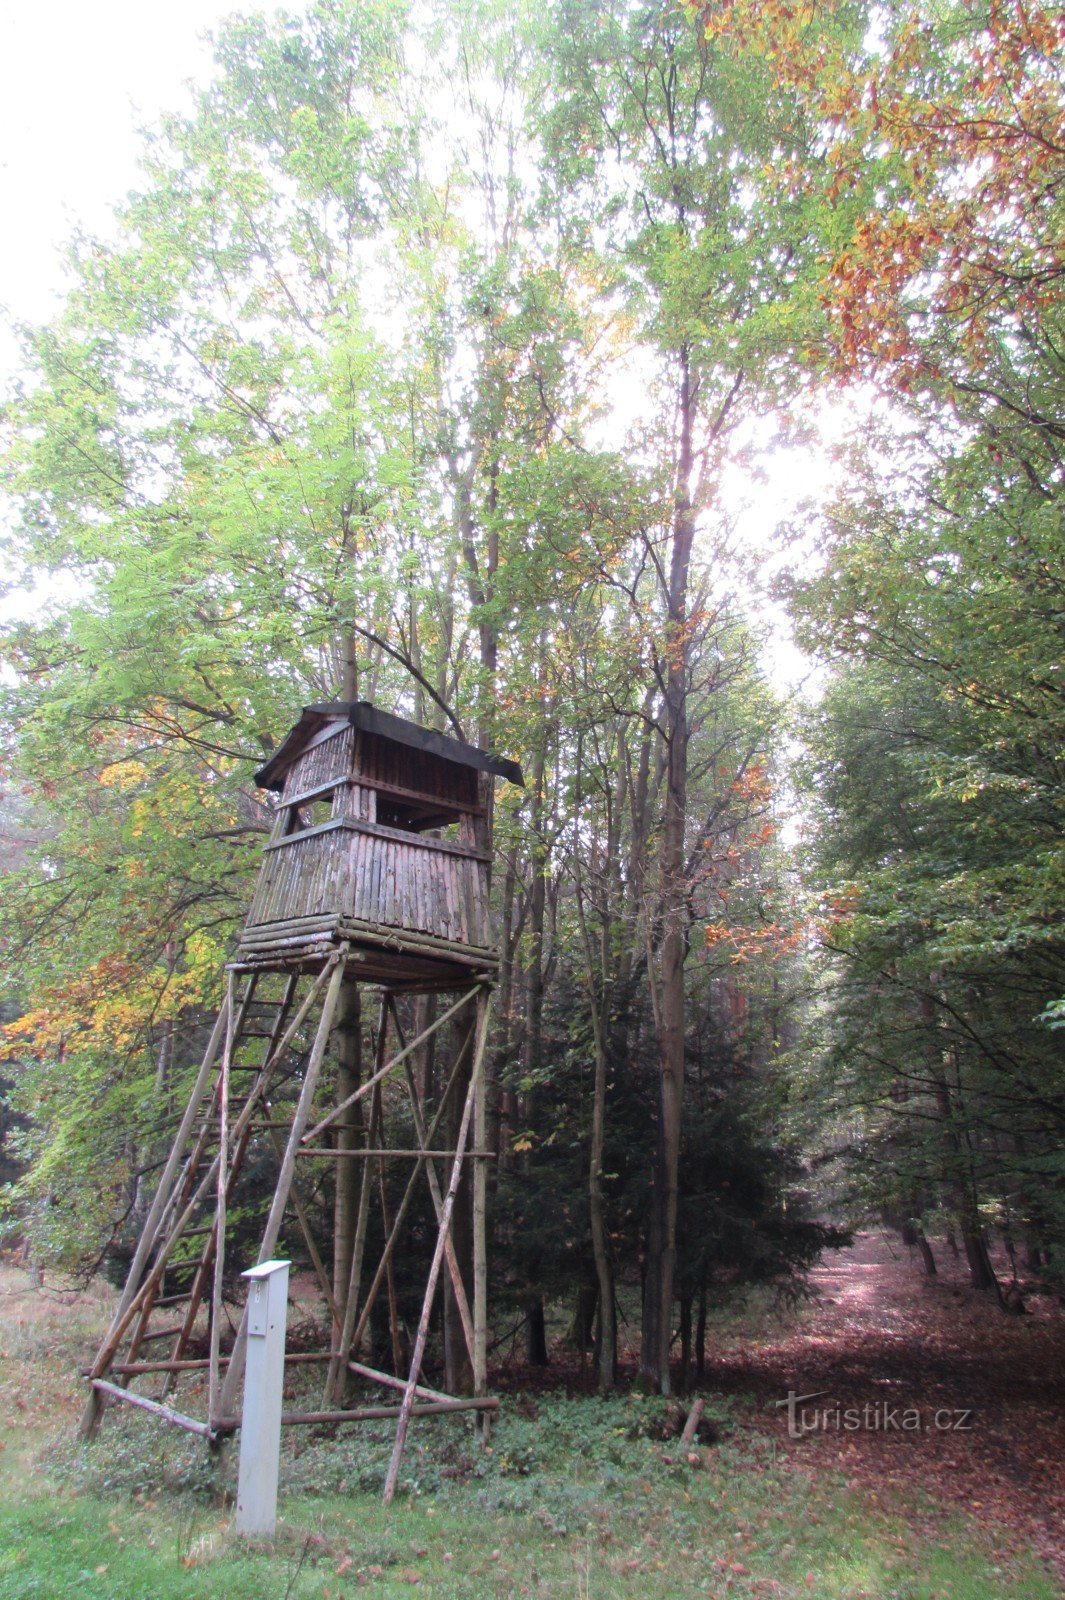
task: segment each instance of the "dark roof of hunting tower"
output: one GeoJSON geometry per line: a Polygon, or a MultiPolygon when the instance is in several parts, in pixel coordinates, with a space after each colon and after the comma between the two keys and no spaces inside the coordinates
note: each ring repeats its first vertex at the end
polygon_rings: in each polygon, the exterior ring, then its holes
{"type": "Polygon", "coordinates": [[[447,761],[498,776],[518,785],[524,784],[519,763],[491,755],[475,746],[377,709],[367,701],[321,703],[304,708],[299,720],[270,759],[255,773],[255,781],[261,788],[281,790],[285,772],[318,733],[329,724],[344,718],[355,728],[447,761]]]}

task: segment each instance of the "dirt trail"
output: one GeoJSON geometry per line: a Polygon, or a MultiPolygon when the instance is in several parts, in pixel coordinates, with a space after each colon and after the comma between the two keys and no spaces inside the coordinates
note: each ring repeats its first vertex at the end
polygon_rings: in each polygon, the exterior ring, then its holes
{"type": "Polygon", "coordinates": [[[892,1237],[865,1233],[848,1249],[829,1253],[812,1277],[816,1297],[786,1330],[745,1340],[708,1362],[707,1387],[757,1395],[760,1405],[750,1418],[803,1461],[839,1468],[874,1492],[915,1483],[984,1521],[1006,1549],[1027,1543],[1065,1575],[1065,1312],[1054,1297],[1032,1295],[1025,1316],[1003,1315],[990,1296],[969,1289],[967,1271],[940,1242],[934,1244],[939,1276],[927,1278],[916,1255],[892,1237]],[[796,1408],[796,1424],[816,1424],[797,1443],[788,1439],[787,1407],[775,1405],[790,1392],[819,1395],[796,1408]]]}

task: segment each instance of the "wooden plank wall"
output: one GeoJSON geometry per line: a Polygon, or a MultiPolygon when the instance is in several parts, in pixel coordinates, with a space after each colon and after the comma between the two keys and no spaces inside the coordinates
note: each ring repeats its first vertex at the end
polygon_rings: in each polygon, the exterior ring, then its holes
{"type": "Polygon", "coordinates": [[[357,758],[357,772],[370,786],[393,787],[424,793],[459,807],[478,805],[477,772],[409,747],[383,740],[364,731],[360,736],[357,758]]]}
{"type": "MultiPolygon", "coordinates": [[[[359,831],[342,825],[278,841],[265,852],[247,923],[248,928],[303,917],[337,913],[388,928],[426,933],[461,944],[485,948],[489,943],[488,916],[489,862],[435,847],[432,838],[410,834],[409,839],[359,831]]],[[[481,808],[484,804],[478,774],[360,732],[356,746],[354,730],[345,722],[299,757],[286,775],[284,796],[294,798],[333,783],[344,784],[333,804],[333,818],[373,819],[374,784],[435,795],[456,807],[475,807],[478,814],[463,817],[463,843],[482,850],[489,831],[481,808]]]]}
{"type": "Polygon", "coordinates": [[[344,878],[347,864],[346,845],[349,835],[341,828],[332,828],[325,832],[295,837],[279,847],[265,852],[248,920],[247,926],[340,910],[344,898],[344,878]]]}
{"type": "Polygon", "coordinates": [[[336,731],[309,749],[292,764],[285,777],[284,796],[291,797],[305,793],[322,785],[348,776],[351,771],[354,747],[354,730],[347,722],[338,724],[336,731]]]}
{"type": "Polygon", "coordinates": [[[432,841],[412,837],[411,842],[361,833],[349,833],[348,899],[343,912],[356,918],[397,928],[433,934],[455,942],[483,947],[488,945],[486,922],[488,875],[486,862],[433,848],[432,841]]]}

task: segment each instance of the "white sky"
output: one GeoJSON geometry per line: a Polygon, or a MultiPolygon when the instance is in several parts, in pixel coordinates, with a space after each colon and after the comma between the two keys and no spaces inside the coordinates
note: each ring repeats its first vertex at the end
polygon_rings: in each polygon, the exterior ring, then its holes
{"type": "MultiPolygon", "coordinates": [[[[63,282],[60,248],[78,223],[93,231],[106,231],[111,208],[135,185],[139,127],[155,123],[161,111],[179,109],[187,103],[186,80],[208,77],[211,51],[198,38],[220,18],[241,7],[233,0],[74,0],[0,0],[0,214],[5,222],[0,250],[0,302],[14,317],[38,322],[54,311],[63,282]]],[[[12,347],[6,338],[0,348],[0,362],[9,363],[12,347]]]]}

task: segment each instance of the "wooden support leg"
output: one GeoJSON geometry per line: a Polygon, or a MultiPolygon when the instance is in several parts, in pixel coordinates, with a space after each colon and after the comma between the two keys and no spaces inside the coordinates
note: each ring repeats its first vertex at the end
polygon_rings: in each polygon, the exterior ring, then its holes
{"type": "Polygon", "coordinates": [[[462,1173],[464,1154],[469,1135],[477,1088],[482,1072],[487,1039],[487,1006],[480,1008],[477,1030],[477,1043],[465,1105],[456,1143],[452,1169],[417,1331],[409,1376],[397,1424],[397,1432],[383,1494],[383,1502],[388,1505],[393,1500],[423,1358],[430,1318],[457,1192],[462,1173]]]}
{"type": "MultiPolygon", "coordinates": [[[[449,1233],[445,1243],[445,1260],[471,1364],[474,1358],[474,1327],[466,1291],[453,1241],[449,1233]]],[[[416,1134],[422,1149],[428,1149],[423,1115],[415,1081],[408,1061],[406,1065],[407,1082],[416,1134]]],[[[443,1199],[434,1161],[427,1158],[425,1167],[438,1227],[443,1213],[443,1199]]]]}
{"type": "MultiPolygon", "coordinates": [[[[276,1246],[293,1179],[297,1148],[306,1128],[328,1041],[346,964],[347,947],[343,946],[333,966],[320,1020],[306,1070],[259,1253],[259,1264],[270,1259],[276,1246]]],[[[218,1402],[221,1416],[235,1413],[237,1396],[243,1373],[247,1334],[247,1312],[245,1308],[218,1402]]]]}
{"type": "MultiPolygon", "coordinates": [[[[390,1256],[386,1264],[386,1291],[388,1307],[390,1336],[394,1374],[399,1375],[403,1363],[398,1306],[392,1260],[390,1256]]],[[[383,1157],[376,1160],[379,1202],[381,1214],[383,1235],[387,1237],[391,1230],[391,1226],[385,1176],[385,1165],[383,1157]]]]}
{"type": "MultiPolygon", "coordinates": [[[[421,1169],[425,1163],[425,1157],[420,1155],[410,1175],[373,1279],[365,1296],[358,1320],[348,1342],[348,1351],[357,1350],[387,1271],[418,1182],[421,1169]]],[[[456,1061],[426,1137],[430,1147],[447,1108],[451,1094],[458,1080],[463,1059],[461,1055],[456,1061]]]]}
{"type": "MultiPolygon", "coordinates": [[[[347,1287],[350,1280],[360,1206],[359,1166],[352,1161],[339,1160],[334,1167],[332,1284],[339,1315],[333,1319],[331,1342],[334,1349],[341,1336],[347,1287]]],[[[357,977],[349,970],[341,990],[334,1033],[336,1101],[344,1101],[360,1086],[362,1078],[362,991],[357,977]]],[[[352,1106],[334,1123],[335,1147],[338,1151],[355,1149],[365,1144],[364,1114],[360,1103],[352,1106]]]]}
{"type": "MultiPolygon", "coordinates": [[[[228,1018],[228,1000],[219,1012],[188,1102],[163,1171],[110,1328],[94,1367],[93,1375],[99,1377],[110,1362],[122,1332],[129,1320],[127,1313],[140,1287],[143,1274],[158,1235],[163,1217],[174,1197],[179,1166],[207,1087],[217,1054],[225,1034],[228,1018]],[[110,1352],[101,1366],[101,1359],[109,1345],[110,1352]]],[[[82,1437],[92,1437],[98,1426],[103,1404],[100,1391],[92,1387],[80,1420],[79,1431],[82,1437]]]]}
{"type": "MultiPolygon", "coordinates": [[[[474,1256],[473,1311],[473,1344],[471,1353],[473,1366],[475,1397],[483,1397],[487,1392],[487,1165],[483,1155],[474,1159],[473,1186],[473,1252],[474,1256]]],[[[487,1146],[487,1076],[482,1070],[474,1087],[474,1150],[483,1151],[487,1146]]],[[[491,1002],[490,993],[482,993],[478,1002],[480,1025],[487,1037],[488,1013],[491,1002]]],[[[485,1410],[478,1413],[482,1443],[487,1443],[490,1426],[490,1412],[485,1410]]]]}
{"type": "Polygon", "coordinates": [[[214,1228],[214,1270],[211,1303],[211,1318],[209,1350],[208,1418],[217,1416],[220,1380],[219,1364],[223,1283],[225,1260],[225,1236],[229,1177],[229,1095],[230,1075],[236,1036],[236,975],[230,970],[228,997],[229,1022],[221,1063],[218,1104],[219,1147],[214,1228]]]}
{"type": "MultiPolygon", "coordinates": [[[[372,1181],[372,1162],[364,1159],[360,1187],[359,1204],[349,1278],[346,1288],[343,1323],[334,1337],[334,1348],[325,1386],[324,1404],[342,1405],[347,1381],[347,1361],[350,1348],[350,1340],[359,1304],[372,1181]]],[[[380,1132],[381,1085],[379,1080],[374,1086],[369,1123],[369,1141],[372,1146],[375,1134],[380,1132]]],[[[375,1060],[375,1077],[384,1053],[386,1034],[386,1015],[382,1005],[375,1060]]]]}

